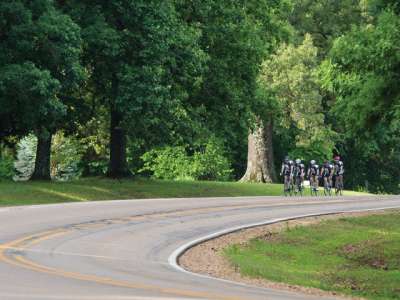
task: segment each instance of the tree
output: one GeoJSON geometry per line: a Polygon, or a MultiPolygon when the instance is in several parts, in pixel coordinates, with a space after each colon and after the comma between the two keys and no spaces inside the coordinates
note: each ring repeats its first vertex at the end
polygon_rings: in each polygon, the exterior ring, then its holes
{"type": "Polygon", "coordinates": [[[151,138],[155,136],[162,139],[164,130],[159,130],[168,126],[175,114],[183,107],[182,103],[187,96],[187,89],[199,80],[204,59],[203,53],[197,46],[198,31],[184,23],[177,15],[173,1],[133,1],[121,0],[108,2],[100,1],[59,1],[60,7],[69,14],[81,26],[85,44],[85,53],[84,60],[89,72],[89,87],[97,105],[106,107],[110,117],[110,161],[108,171],[109,177],[121,177],[131,175],[127,163],[126,146],[128,133],[131,138],[151,138]]]}
{"type": "MultiPolygon", "coordinates": [[[[0,102],[5,109],[3,113],[2,124],[10,134],[25,134],[32,132],[38,136],[38,143],[35,167],[32,179],[50,179],[50,158],[51,138],[53,133],[64,124],[63,118],[73,106],[73,96],[83,78],[83,72],[79,62],[81,41],[79,27],[67,16],[59,12],[50,0],[39,0],[31,1],[19,0],[0,4],[0,14],[2,21],[0,26],[1,42],[0,66],[1,70],[0,102]]],[[[73,119],[71,114],[67,119],[73,119]]]]}
{"type": "MultiPolygon", "coordinates": [[[[264,140],[268,142],[266,150],[259,155],[258,161],[273,160],[273,146],[272,137],[275,132],[283,136],[288,134],[294,137],[294,148],[289,150],[291,155],[304,159],[329,158],[334,145],[333,140],[333,133],[329,127],[324,124],[324,118],[321,101],[320,88],[317,73],[318,62],[317,49],[313,44],[311,36],[306,34],[302,44],[297,47],[292,45],[282,44],[274,55],[272,55],[263,63],[259,81],[260,88],[266,90],[264,101],[269,101],[266,111],[267,115],[267,130],[264,134],[264,140]],[[275,122],[276,126],[272,127],[275,122]]],[[[266,174],[272,174],[271,167],[266,171],[262,171],[266,174]]]]}
{"type": "Polygon", "coordinates": [[[320,59],[324,58],[331,47],[334,39],[351,29],[351,25],[360,25],[365,19],[365,15],[367,8],[364,1],[356,0],[305,0],[297,0],[293,2],[293,10],[289,17],[289,21],[297,32],[294,39],[295,43],[300,43],[305,34],[311,34],[314,44],[319,50],[318,54],[320,59]]]}
{"type": "Polygon", "coordinates": [[[399,54],[400,44],[400,17],[391,10],[383,10],[371,23],[355,27],[349,32],[335,41],[328,58],[322,66],[323,83],[325,88],[336,96],[336,101],[331,111],[337,120],[337,129],[343,136],[341,147],[348,156],[348,180],[351,187],[363,187],[368,186],[371,191],[378,192],[398,192],[400,177],[400,122],[400,102],[399,75],[400,58],[399,54]]]}
{"type": "Polygon", "coordinates": [[[282,28],[286,26],[276,14],[282,13],[287,1],[272,1],[268,0],[256,1],[187,1],[181,0],[178,7],[184,19],[191,24],[198,26],[201,31],[200,45],[209,57],[200,90],[190,93],[190,106],[195,109],[189,110],[192,119],[196,120],[202,125],[201,130],[195,133],[196,139],[206,139],[212,134],[224,143],[231,160],[237,176],[243,173],[247,145],[246,140],[251,119],[251,113],[255,105],[256,83],[261,61],[270,50],[274,49],[277,39],[284,34],[282,28]]]}

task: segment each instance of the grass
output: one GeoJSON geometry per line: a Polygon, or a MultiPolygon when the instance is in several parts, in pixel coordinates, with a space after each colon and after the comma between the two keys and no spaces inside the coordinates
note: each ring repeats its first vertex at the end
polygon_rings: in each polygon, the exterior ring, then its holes
{"type": "Polygon", "coordinates": [[[370,299],[400,299],[400,210],[386,214],[379,214],[361,217],[352,217],[335,220],[323,221],[316,225],[296,227],[261,239],[254,239],[244,246],[235,245],[227,248],[224,253],[229,260],[244,275],[268,279],[274,281],[340,292],[351,295],[364,297],[370,299]]]}
{"type": "MultiPolygon", "coordinates": [[[[21,205],[85,201],[120,199],[160,198],[183,197],[200,197],[223,196],[248,196],[281,195],[283,188],[281,184],[263,184],[228,182],[188,181],[172,181],[162,180],[136,179],[113,180],[104,178],[86,178],[67,182],[22,182],[0,181],[0,206],[21,205]]],[[[361,194],[363,193],[347,192],[347,195],[361,194]]]]}

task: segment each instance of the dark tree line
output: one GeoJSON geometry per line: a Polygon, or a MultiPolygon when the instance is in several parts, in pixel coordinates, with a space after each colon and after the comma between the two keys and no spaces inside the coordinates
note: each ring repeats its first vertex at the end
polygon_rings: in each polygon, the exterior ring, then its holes
{"type": "Polygon", "coordinates": [[[399,6],[396,1],[384,0],[297,1],[287,0],[213,1],[209,0],[131,1],[126,0],[94,1],[17,0],[2,2],[0,8],[0,143],[13,147],[24,135],[34,134],[37,138],[35,169],[31,179],[50,179],[50,169],[52,138],[59,131],[77,138],[85,145],[82,161],[86,175],[92,174],[87,163],[100,158],[87,142],[89,136],[98,136],[98,144],[108,156],[107,175],[113,178],[129,176],[141,168],[140,156],[147,151],[166,146],[183,148],[189,156],[200,152],[211,139],[231,164],[234,178],[250,181],[277,181],[276,168],[287,153],[305,160],[331,158],[334,152],[341,154],[346,164],[349,188],[361,188],[367,185],[374,192],[397,192],[400,180],[399,119],[399,6]]]}

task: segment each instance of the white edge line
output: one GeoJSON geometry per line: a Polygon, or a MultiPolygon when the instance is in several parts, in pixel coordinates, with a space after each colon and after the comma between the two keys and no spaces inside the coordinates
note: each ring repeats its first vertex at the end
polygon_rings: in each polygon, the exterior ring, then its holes
{"type": "Polygon", "coordinates": [[[180,266],[178,262],[179,258],[188,250],[202,243],[219,237],[245,229],[266,225],[270,225],[281,222],[286,221],[310,217],[314,217],[347,213],[361,212],[370,211],[376,211],[390,209],[395,209],[400,208],[400,206],[394,206],[390,207],[366,209],[342,211],[333,211],[324,213],[300,215],[282,218],[272,219],[272,220],[244,225],[233,227],[223,230],[198,238],[187,243],[181,246],[171,253],[168,259],[168,264],[178,271],[198,277],[215,280],[223,282],[247,287],[271,290],[273,288],[265,288],[252,285],[244,283],[220,278],[197,273],[189,271],[180,266]]]}

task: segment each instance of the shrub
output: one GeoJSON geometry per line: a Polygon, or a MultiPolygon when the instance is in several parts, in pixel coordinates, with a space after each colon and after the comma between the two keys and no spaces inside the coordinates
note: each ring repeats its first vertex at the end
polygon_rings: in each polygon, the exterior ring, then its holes
{"type": "Polygon", "coordinates": [[[192,179],[190,175],[191,162],[185,151],[184,147],[171,147],[167,146],[167,147],[160,149],[154,149],[145,153],[141,158],[144,163],[144,165],[140,172],[150,171],[155,178],[166,179],[192,179]]]}
{"type": "MultiPolygon", "coordinates": [[[[58,180],[66,180],[80,176],[81,172],[79,165],[82,156],[79,144],[74,138],[65,136],[60,132],[53,136],[50,167],[51,167],[51,177],[58,180]]],[[[33,173],[34,169],[36,154],[37,142],[37,138],[31,134],[21,139],[17,146],[17,158],[14,164],[16,175],[14,176],[14,180],[28,180],[33,173]]]]}
{"type": "Polygon", "coordinates": [[[216,140],[212,139],[206,145],[204,151],[199,151],[194,153],[192,162],[191,167],[191,174],[195,179],[206,180],[228,180],[232,172],[229,161],[224,155],[224,149],[216,140]]]}
{"type": "Polygon", "coordinates": [[[14,180],[28,180],[31,176],[33,174],[36,155],[37,139],[34,135],[31,134],[21,139],[17,145],[17,157],[14,165],[16,172],[15,177],[14,175],[14,180]]]}
{"type": "Polygon", "coordinates": [[[12,179],[15,174],[14,166],[13,161],[14,163],[14,160],[12,156],[5,155],[0,158],[0,179],[12,179]]]}
{"type": "Polygon", "coordinates": [[[82,171],[79,165],[80,161],[82,157],[82,149],[79,143],[75,138],[71,137],[67,137],[62,133],[60,132],[54,135],[52,144],[51,161],[51,174],[54,179],[61,180],[67,180],[81,176],[82,171]]]}
{"type": "Polygon", "coordinates": [[[172,147],[168,146],[160,149],[154,149],[144,154],[141,158],[144,162],[144,166],[139,172],[150,172],[155,178],[164,179],[179,179],[202,180],[228,180],[232,172],[229,161],[224,155],[223,147],[212,138],[206,145],[202,145],[199,150],[195,151],[193,155],[189,155],[183,146],[172,147]]]}

